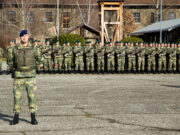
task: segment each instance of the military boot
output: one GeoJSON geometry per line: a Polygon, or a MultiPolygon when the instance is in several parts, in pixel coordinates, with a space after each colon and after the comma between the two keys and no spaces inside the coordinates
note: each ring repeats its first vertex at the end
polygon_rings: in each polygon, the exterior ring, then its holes
{"type": "Polygon", "coordinates": [[[33,125],[37,125],[38,123],[38,121],[36,119],[35,113],[31,113],[31,124],[33,125]]]}
{"type": "Polygon", "coordinates": [[[14,116],[13,120],[10,122],[10,125],[15,125],[19,123],[19,114],[17,112],[14,116]]]}

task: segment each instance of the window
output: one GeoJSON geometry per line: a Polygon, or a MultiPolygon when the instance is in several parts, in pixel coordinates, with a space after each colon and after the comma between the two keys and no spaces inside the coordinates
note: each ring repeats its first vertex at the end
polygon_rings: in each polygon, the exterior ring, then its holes
{"type": "Polygon", "coordinates": [[[16,22],[16,12],[14,11],[9,11],[8,14],[8,20],[11,22],[16,22]]]}
{"type": "Polygon", "coordinates": [[[63,12],[63,28],[69,28],[70,26],[70,12],[63,12]]]}
{"type": "Polygon", "coordinates": [[[134,17],[135,23],[140,23],[140,13],[133,13],[134,17]]]}
{"type": "Polygon", "coordinates": [[[171,19],[175,19],[176,17],[176,13],[174,12],[170,12],[169,11],[168,16],[169,21],[171,19]]]}
{"type": "Polygon", "coordinates": [[[34,13],[31,11],[30,10],[29,17],[29,22],[34,22],[34,13]]]}
{"type": "Polygon", "coordinates": [[[48,22],[52,22],[53,20],[52,12],[46,12],[45,15],[45,21],[48,22]]]}

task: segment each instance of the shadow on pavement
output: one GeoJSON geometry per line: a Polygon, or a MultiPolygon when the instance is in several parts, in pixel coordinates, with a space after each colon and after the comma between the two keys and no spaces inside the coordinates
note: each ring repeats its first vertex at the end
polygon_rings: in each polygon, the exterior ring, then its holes
{"type": "Polygon", "coordinates": [[[162,85],[162,86],[174,88],[180,88],[180,86],[174,85],[162,85]]]}
{"type": "MultiPolygon", "coordinates": [[[[11,116],[0,113],[0,120],[2,120],[8,122],[12,121],[13,120],[13,116],[11,116]]],[[[25,119],[21,119],[21,118],[18,120],[23,121],[28,123],[32,123],[31,122],[25,119]]]]}

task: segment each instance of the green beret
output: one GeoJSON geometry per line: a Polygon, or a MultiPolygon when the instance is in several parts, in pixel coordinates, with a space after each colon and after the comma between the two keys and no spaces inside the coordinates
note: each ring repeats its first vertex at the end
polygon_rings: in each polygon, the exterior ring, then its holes
{"type": "Polygon", "coordinates": [[[118,44],[119,42],[120,41],[115,41],[115,44],[118,44]]]}
{"type": "Polygon", "coordinates": [[[65,44],[69,43],[69,40],[66,40],[65,44]]]}
{"type": "Polygon", "coordinates": [[[34,40],[34,42],[38,42],[38,40],[34,40]]]}
{"type": "Polygon", "coordinates": [[[91,41],[86,41],[86,45],[87,44],[91,43],[91,41]]]}
{"type": "Polygon", "coordinates": [[[56,40],[56,42],[59,42],[59,40],[56,40]]]}
{"type": "Polygon", "coordinates": [[[15,42],[15,40],[10,40],[10,42],[15,42]]]}
{"type": "Polygon", "coordinates": [[[38,42],[41,42],[39,39],[38,42]]]}
{"type": "Polygon", "coordinates": [[[78,39],[76,42],[77,43],[81,43],[78,39]]]}

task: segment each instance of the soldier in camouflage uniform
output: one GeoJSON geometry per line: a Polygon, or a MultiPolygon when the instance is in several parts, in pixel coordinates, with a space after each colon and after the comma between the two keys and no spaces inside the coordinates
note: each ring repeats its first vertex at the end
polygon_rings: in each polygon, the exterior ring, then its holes
{"type": "Polygon", "coordinates": [[[2,60],[4,53],[3,49],[0,47],[0,74],[2,74],[2,60]]]}
{"type": "Polygon", "coordinates": [[[117,59],[117,72],[119,73],[121,73],[119,72],[124,73],[125,69],[125,61],[126,49],[125,45],[124,47],[122,42],[116,42],[116,46],[117,44],[115,51],[115,52],[117,59]]]}
{"type": "Polygon", "coordinates": [[[86,62],[86,69],[87,73],[92,73],[94,70],[94,47],[92,45],[91,41],[87,41],[86,43],[87,45],[84,49],[85,56],[86,62]]]}
{"type": "Polygon", "coordinates": [[[14,114],[15,112],[14,118],[10,123],[10,125],[14,125],[19,123],[19,114],[21,109],[22,97],[23,90],[26,89],[29,101],[29,110],[31,114],[31,124],[35,125],[38,124],[37,119],[36,121],[35,113],[37,109],[36,100],[36,93],[37,89],[36,84],[36,62],[34,61],[42,61],[41,57],[40,56],[40,52],[36,51],[31,44],[28,39],[29,39],[29,35],[27,32],[27,30],[24,30],[20,32],[21,43],[14,46],[12,54],[9,57],[8,65],[15,70],[14,89],[13,87],[14,99],[14,114]]]}
{"type": "Polygon", "coordinates": [[[168,49],[169,58],[168,67],[168,72],[170,72],[171,74],[171,72],[175,73],[176,71],[176,63],[177,57],[176,59],[177,52],[177,48],[175,44],[172,44],[170,49],[168,49]]]}
{"type": "Polygon", "coordinates": [[[59,46],[59,41],[57,40],[55,45],[53,47],[54,63],[54,67],[55,73],[59,73],[57,72],[61,73],[63,70],[63,50],[62,52],[63,48],[60,44],[59,46]]]}
{"type": "Polygon", "coordinates": [[[143,47],[143,43],[141,43],[140,42],[139,47],[136,48],[136,50],[138,65],[137,64],[138,68],[138,72],[140,72],[144,73],[145,67],[145,55],[146,51],[144,45],[143,47]]]}
{"type": "MultiPolygon", "coordinates": [[[[35,50],[41,52],[41,49],[39,43],[38,45],[38,40],[35,40],[34,42],[34,46],[33,44],[35,50]]],[[[39,75],[40,71],[40,64],[37,60],[36,62],[36,71],[39,75]]]]}
{"type": "Polygon", "coordinates": [[[166,70],[166,50],[163,43],[162,45],[160,44],[159,43],[157,52],[158,56],[158,71],[159,73],[164,72],[165,74],[166,70]]]}
{"type": "Polygon", "coordinates": [[[52,71],[52,55],[51,57],[52,53],[52,48],[49,41],[46,41],[46,45],[43,47],[42,52],[44,58],[43,67],[45,69],[43,69],[45,73],[49,72],[50,74],[52,71]]]}
{"type": "Polygon", "coordinates": [[[148,63],[147,61],[148,65],[147,70],[148,73],[152,71],[154,74],[156,71],[156,51],[155,44],[150,43],[150,45],[147,50],[147,59],[148,63]]]}
{"type": "Polygon", "coordinates": [[[177,61],[178,65],[177,69],[180,74],[180,42],[177,47],[178,47],[177,50],[177,61]]]}
{"type": "MultiPolygon", "coordinates": [[[[7,64],[9,60],[9,56],[13,55],[12,54],[13,49],[14,45],[15,45],[14,40],[11,40],[8,47],[7,48],[7,64]]],[[[13,69],[11,69],[8,65],[7,68],[7,74],[8,74],[12,73],[13,69]]]]}
{"type": "Polygon", "coordinates": [[[115,71],[115,49],[112,42],[108,42],[107,44],[109,45],[107,46],[105,52],[107,59],[107,72],[110,73],[114,73],[115,71]]]}
{"type": "Polygon", "coordinates": [[[104,73],[104,72],[105,68],[104,70],[105,66],[105,56],[104,58],[105,52],[105,48],[103,46],[101,41],[97,41],[97,44],[95,52],[97,61],[97,70],[99,74],[100,72],[104,73]]]}
{"type": "Polygon", "coordinates": [[[81,73],[85,72],[84,71],[84,58],[83,60],[84,49],[82,45],[81,47],[81,42],[80,41],[76,41],[76,44],[73,51],[75,58],[75,73],[77,73],[79,71],[81,73]]]}
{"type": "Polygon", "coordinates": [[[127,53],[128,61],[128,70],[130,73],[132,69],[135,74],[136,70],[136,62],[135,49],[133,43],[130,43],[130,47],[128,47],[126,53],[127,53]]]}
{"type": "Polygon", "coordinates": [[[70,45],[69,41],[66,41],[66,44],[63,48],[62,53],[63,51],[64,61],[64,65],[65,73],[71,73],[72,59],[72,55],[73,51],[71,46],[70,45]]]}

